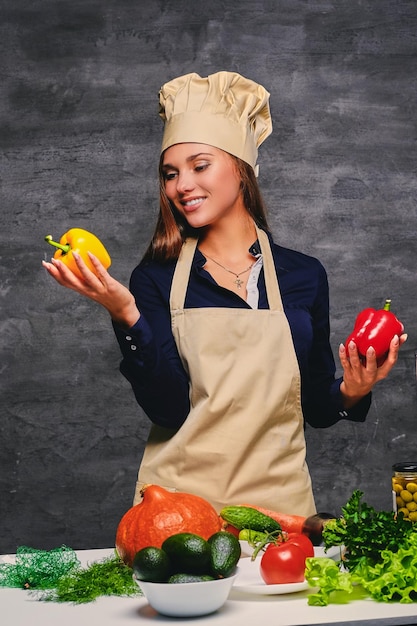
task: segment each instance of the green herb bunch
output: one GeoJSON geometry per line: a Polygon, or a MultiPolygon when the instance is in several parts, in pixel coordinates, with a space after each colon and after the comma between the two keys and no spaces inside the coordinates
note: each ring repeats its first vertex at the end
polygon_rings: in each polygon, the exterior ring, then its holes
{"type": "Polygon", "coordinates": [[[132,578],[133,570],[124,564],[119,557],[115,556],[91,563],[87,568],[73,570],[58,580],[55,588],[43,594],[40,600],[58,602],[68,602],[76,604],[91,602],[102,596],[129,596],[142,595],[141,591],[132,578]]]}
{"type": "Polygon", "coordinates": [[[25,589],[37,596],[40,601],[69,602],[76,604],[90,602],[101,596],[129,596],[142,595],[142,591],[133,580],[133,570],[122,561],[117,554],[99,561],[90,563],[87,567],[83,568],[74,550],[66,546],[55,548],[49,551],[25,546],[17,548],[15,563],[0,563],[0,587],[15,587],[25,589]]]}
{"type": "Polygon", "coordinates": [[[363,493],[356,490],[342,510],[343,514],[341,518],[327,522],[323,534],[324,547],[341,546],[341,559],[337,562],[327,557],[315,557],[306,559],[306,578],[311,586],[318,588],[318,591],[309,595],[308,600],[309,605],[324,606],[332,602],[346,602],[370,596],[376,601],[409,603],[417,601],[417,524],[403,518],[401,513],[378,511],[361,501],[363,493]]]}
{"type": "Polygon", "coordinates": [[[344,546],[344,567],[351,571],[364,564],[376,564],[382,560],[381,554],[384,549],[394,552],[408,543],[409,536],[417,530],[414,524],[404,518],[400,512],[397,516],[393,511],[378,511],[361,500],[364,494],[356,489],[343,509],[341,518],[332,520],[326,523],[323,533],[323,541],[326,548],[333,546],[344,546]]]}

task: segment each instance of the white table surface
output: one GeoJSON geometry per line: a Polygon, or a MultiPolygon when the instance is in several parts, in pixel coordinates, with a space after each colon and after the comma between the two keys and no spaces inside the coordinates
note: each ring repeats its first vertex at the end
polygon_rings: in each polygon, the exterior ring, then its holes
{"type": "MultiPolygon", "coordinates": [[[[8,626],[131,626],[175,624],[191,626],[215,625],[220,626],[242,626],[249,624],[256,626],[301,626],[322,624],[344,626],[389,626],[411,624],[417,624],[417,604],[399,604],[377,603],[370,599],[354,601],[344,605],[329,605],[325,607],[314,607],[307,604],[308,590],[293,594],[268,596],[243,593],[232,590],[227,603],[218,611],[210,615],[196,618],[172,618],[161,616],[150,607],[144,597],[125,598],[115,597],[102,597],[91,603],[77,605],[66,603],[43,602],[24,590],[18,589],[0,588],[1,623],[8,626]]],[[[100,560],[115,553],[113,549],[80,551],[76,554],[83,565],[100,560]]],[[[11,557],[3,556],[0,560],[2,562],[11,557]]]]}

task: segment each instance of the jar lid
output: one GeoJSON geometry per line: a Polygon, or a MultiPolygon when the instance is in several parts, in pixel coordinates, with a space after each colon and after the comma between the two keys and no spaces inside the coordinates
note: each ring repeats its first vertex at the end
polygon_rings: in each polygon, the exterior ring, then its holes
{"type": "Polygon", "coordinates": [[[392,466],[392,470],[394,471],[401,472],[417,472],[417,461],[415,462],[407,462],[397,463],[392,466]]]}

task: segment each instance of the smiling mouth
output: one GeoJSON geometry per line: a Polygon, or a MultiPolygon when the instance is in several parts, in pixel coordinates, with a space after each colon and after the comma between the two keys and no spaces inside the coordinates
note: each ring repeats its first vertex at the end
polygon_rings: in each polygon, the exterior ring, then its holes
{"type": "Polygon", "coordinates": [[[204,197],[198,197],[200,198],[195,198],[188,201],[182,202],[182,205],[186,211],[191,211],[193,210],[204,201],[204,197]]]}

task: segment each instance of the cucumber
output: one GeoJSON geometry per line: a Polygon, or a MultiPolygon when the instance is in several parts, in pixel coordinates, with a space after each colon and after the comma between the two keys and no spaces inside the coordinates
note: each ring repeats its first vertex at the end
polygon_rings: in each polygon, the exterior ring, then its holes
{"type": "Polygon", "coordinates": [[[211,549],[210,562],[210,568],[213,574],[219,578],[224,578],[230,576],[234,571],[241,555],[241,548],[240,543],[237,537],[226,531],[219,531],[210,536],[208,540],[211,549]]]}
{"type": "Polygon", "coordinates": [[[250,507],[240,506],[237,505],[224,507],[220,512],[220,516],[227,522],[234,526],[239,530],[246,529],[269,533],[282,530],[279,523],[267,515],[257,510],[250,507]]]}

